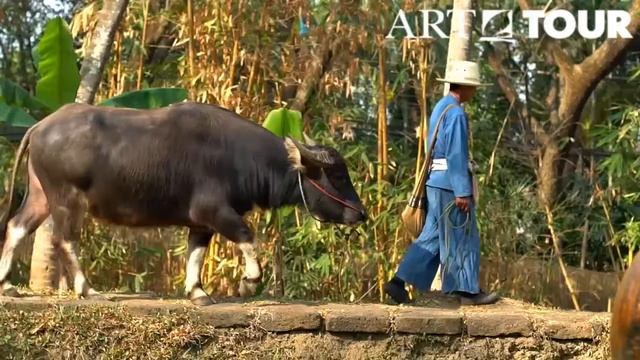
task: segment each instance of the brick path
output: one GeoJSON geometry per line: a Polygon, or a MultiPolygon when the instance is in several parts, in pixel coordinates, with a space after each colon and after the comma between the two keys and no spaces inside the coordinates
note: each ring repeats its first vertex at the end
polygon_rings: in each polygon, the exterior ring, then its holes
{"type": "Polygon", "coordinates": [[[195,310],[207,323],[220,328],[239,328],[253,326],[271,332],[312,331],[325,331],[335,333],[408,334],[449,335],[463,335],[473,337],[494,337],[503,336],[526,337],[542,337],[557,340],[571,340],[588,341],[597,339],[608,332],[610,315],[606,313],[583,312],[547,309],[508,299],[501,300],[498,304],[483,307],[463,306],[448,299],[428,299],[420,302],[415,306],[401,306],[378,304],[294,303],[284,303],[273,301],[258,301],[245,303],[233,302],[223,302],[207,307],[196,307],[184,300],[169,300],[147,299],[133,296],[113,296],[111,301],[70,300],[53,297],[32,297],[14,298],[0,297],[0,306],[10,310],[37,311],[53,306],[71,307],[96,305],[111,306],[121,306],[127,311],[141,315],[182,311],[186,309],[195,310]]]}

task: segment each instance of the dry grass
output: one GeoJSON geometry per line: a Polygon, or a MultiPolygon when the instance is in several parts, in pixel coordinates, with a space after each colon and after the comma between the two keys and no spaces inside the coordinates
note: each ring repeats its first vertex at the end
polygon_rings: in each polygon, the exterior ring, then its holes
{"type": "Polygon", "coordinates": [[[205,344],[215,339],[213,328],[198,322],[193,313],[183,312],[178,314],[142,317],[133,315],[118,308],[85,306],[81,308],[67,307],[53,307],[41,312],[31,312],[0,310],[0,358],[9,359],[36,359],[47,358],[66,359],[167,359],[181,357],[194,357],[205,344]]]}

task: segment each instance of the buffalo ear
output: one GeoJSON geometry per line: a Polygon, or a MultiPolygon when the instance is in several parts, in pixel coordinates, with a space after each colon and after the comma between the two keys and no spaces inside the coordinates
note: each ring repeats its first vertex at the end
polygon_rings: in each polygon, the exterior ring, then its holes
{"type": "Polygon", "coordinates": [[[288,155],[288,159],[294,169],[301,172],[305,172],[306,168],[302,163],[302,158],[301,153],[298,147],[290,137],[286,137],[284,144],[288,155]]]}

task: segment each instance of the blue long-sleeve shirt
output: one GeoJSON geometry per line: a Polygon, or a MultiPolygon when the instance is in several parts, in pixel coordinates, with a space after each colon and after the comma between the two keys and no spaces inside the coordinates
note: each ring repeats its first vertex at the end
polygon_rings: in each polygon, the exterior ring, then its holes
{"type": "Polygon", "coordinates": [[[434,148],[433,159],[447,159],[447,171],[431,171],[427,184],[428,186],[440,188],[453,191],[455,197],[467,197],[473,194],[471,174],[470,175],[468,164],[469,160],[468,153],[468,119],[464,111],[457,101],[455,97],[448,95],[442,98],[436,105],[433,110],[429,122],[429,145],[433,139],[433,134],[438,120],[442,112],[450,104],[457,105],[449,109],[442,120],[434,148]]]}

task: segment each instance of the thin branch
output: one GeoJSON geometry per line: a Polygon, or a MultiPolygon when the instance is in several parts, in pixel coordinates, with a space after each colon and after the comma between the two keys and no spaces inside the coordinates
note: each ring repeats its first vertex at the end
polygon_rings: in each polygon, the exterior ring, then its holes
{"type": "MultiPolygon", "coordinates": [[[[542,40],[541,46],[547,49],[553,58],[554,61],[559,68],[560,72],[563,77],[571,77],[573,72],[574,63],[570,56],[564,51],[559,42],[555,41],[547,36],[546,35],[542,40]]],[[[530,0],[518,0],[519,7],[523,10],[530,10],[533,8],[530,0]]],[[[549,6],[548,3],[544,10],[546,12],[549,6]]]]}
{"type": "Polygon", "coordinates": [[[567,270],[566,266],[562,257],[562,251],[559,245],[559,239],[555,230],[554,226],[554,222],[553,215],[549,207],[545,205],[545,211],[547,219],[547,224],[550,231],[552,237],[552,241],[554,248],[561,270],[565,283],[567,287],[573,303],[575,310],[581,311],[581,308],[577,296],[567,270]]]}
{"type": "Polygon", "coordinates": [[[503,92],[508,101],[514,105],[520,117],[527,120],[531,123],[531,129],[537,141],[543,145],[548,143],[549,137],[544,129],[537,119],[530,115],[525,107],[520,100],[514,85],[507,75],[502,62],[503,56],[493,47],[490,44],[487,48],[488,58],[490,64],[493,69],[497,79],[498,84],[503,92]]]}
{"type": "Polygon", "coordinates": [[[514,103],[512,102],[506,115],[504,119],[500,130],[499,131],[495,144],[490,157],[489,166],[489,171],[487,176],[485,179],[484,184],[488,184],[491,177],[493,173],[494,164],[497,151],[499,145],[503,134],[506,127],[507,121],[509,117],[514,106],[514,103]]]}

